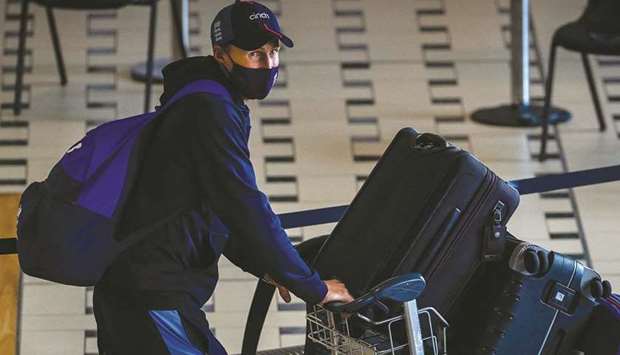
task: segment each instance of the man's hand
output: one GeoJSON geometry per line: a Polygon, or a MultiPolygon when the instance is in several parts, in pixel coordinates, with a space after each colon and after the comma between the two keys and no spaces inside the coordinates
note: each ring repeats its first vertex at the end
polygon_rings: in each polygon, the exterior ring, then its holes
{"type": "Polygon", "coordinates": [[[328,290],[321,304],[337,301],[345,303],[349,303],[353,301],[353,297],[349,293],[345,285],[341,281],[333,279],[335,280],[328,280],[324,281],[326,285],[328,290]]]}
{"type": "Polygon", "coordinates": [[[285,287],[279,284],[268,275],[267,274],[263,277],[263,281],[264,281],[276,287],[277,288],[280,295],[284,300],[287,304],[291,302],[291,298],[290,291],[285,287]]]}
{"type": "MultiPolygon", "coordinates": [[[[353,297],[349,293],[345,285],[341,281],[333,279],[335,280],[329,280],[323,281],[327,287],[327,292],[321,304],[337,301],[345,303],[353,302],[353,297]]],[[[290,291],[285,287],[281,285],[274,280],[267,274],[263,277],[263,281],[264,281],[276,287],[280,295],[286,303],[291,303],[291,298],[290,291]]]]}

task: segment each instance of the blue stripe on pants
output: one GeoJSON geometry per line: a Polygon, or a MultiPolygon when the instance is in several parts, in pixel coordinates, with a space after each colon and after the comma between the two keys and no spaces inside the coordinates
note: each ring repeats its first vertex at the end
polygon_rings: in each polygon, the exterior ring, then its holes
{"type": "Polygon", "coordinates": [[[153,320],[157,327],[171,355],[206,355],[193,345],[188,338],[184,327],[181,321],[179,314],[176,310],[152,310],[148,313],[153,320]]]}

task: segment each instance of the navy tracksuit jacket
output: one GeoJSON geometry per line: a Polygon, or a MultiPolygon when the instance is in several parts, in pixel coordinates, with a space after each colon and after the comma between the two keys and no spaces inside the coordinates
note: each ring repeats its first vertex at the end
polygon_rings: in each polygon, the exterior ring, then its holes
{"type": "Polygon", "coordinates": [[[200,307],[212,295],[218,278],[217,263],[221,254],[246,271],[259,277],[268,274],[308,303],[319,303],[328,291],[318,274],[307,266],[289,241],[266,197],[257,187],[248,147],[250,128],[249,109],[237,95],[213,57],[193,57],[172,63],[164,69],[164,93],[160,100],[162,104],[184,86],[194,80],[205,79],[217,81],[229,91],[230,97],[207,94],[195,94],[182,99],[161,115],[152,139],[145,148],[136,185],[129,197],[121,227],[120,236],[154,223],[180,210],[184,212],[157,229],[144,241],[132,247],[115,262],[95,289],[94,309],[97,320],[100,351],[104,354],[176,354],[174,348],[182,349],[184,343],[199,350],[196,354],[207,352],[211,355],[226,353],[210,331],[200,307]]]}

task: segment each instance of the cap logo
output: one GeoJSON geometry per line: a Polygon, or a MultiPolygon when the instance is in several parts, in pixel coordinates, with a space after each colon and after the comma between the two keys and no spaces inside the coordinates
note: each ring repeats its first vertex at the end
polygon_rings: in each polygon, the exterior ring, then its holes
{"type": "Polygon", "coordinates": [[[221,21],[216,21],[213,26],[213,32],[215,39],[216,43],[217,42],[221,41],[223,36],[222,33],[221,25],[221,21]]]}
{"type": "Polygon", "coordinates": [[[249,19],[253,21],[253,20],[262,19],[268,19],[271,17],[265,12],[261,12],[263,13],[255,13],[250,15],[249,18],[249,19]]]}

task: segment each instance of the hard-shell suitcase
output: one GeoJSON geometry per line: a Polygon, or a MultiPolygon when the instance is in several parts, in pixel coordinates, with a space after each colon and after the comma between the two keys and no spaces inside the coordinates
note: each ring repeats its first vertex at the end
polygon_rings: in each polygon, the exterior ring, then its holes
{"type": "Polygon", "coordinates": [[[601,299],[595,308],[586,326],[586,328],[580,340],[579,350],[583,351],[585,355],[616,355],[620,354],[620,295],[615,294],[605,298],[601,299]]]}
{"type": "Polygon", "coordinates": [[[427,281],[427,287],[419,299],[420,306],[432,306],[446,316],[482,263],[501,257],[507,234],[505,225],[519,203],[519,193],[497,176],[471,154],[448,143],[442,137],[431,134],[419,134],[410,127],[400,131],[389,146],[346,212],[317,255],[313,264],[324,279],[335,278],[342,280],[354,297],[358,296],[370,288],[394,275],[419,271],[427,281]]]}
{"type": "Polygon", "coordinates": [[[549,355],[572,354],[600,296],[596,294],[596,285],[602,284],[599,274],[577,261],[557,253],[523,242],[513,250],[509,263],[510,271],[499,294],[494,301],[487,305],[487,314],[479,314],[485,325],[479,344],[473,353],[477,355],[506,354],[528,354],[549,355]]]}

